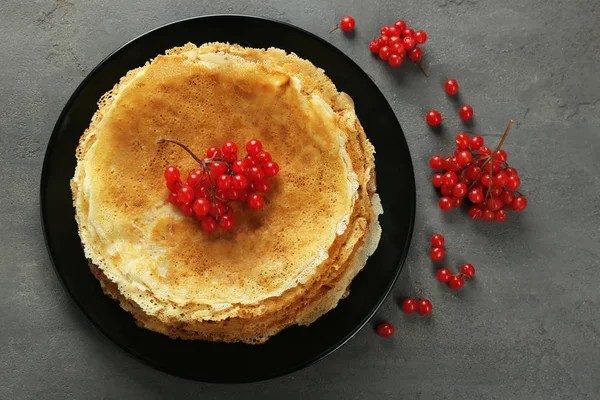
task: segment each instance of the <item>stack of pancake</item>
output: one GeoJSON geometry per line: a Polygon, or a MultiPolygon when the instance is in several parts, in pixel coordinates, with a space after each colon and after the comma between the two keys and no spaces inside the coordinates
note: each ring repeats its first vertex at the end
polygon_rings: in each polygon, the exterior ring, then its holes
{"type": "Polygon", "coordinates": [[[190,44],[170,50],[129,73],[101,99],[90,126],[82,136],[77,152],[77,167],[71,184],[80,236],[89,265],[105,291],[133,315],[140,326],[176,338],[232,342],[261,343],[291,324],[308,325],[336,306],[377,246],[381,231],[377,216],[383,212],[375,190],[374,151],[358,121],[351,98],[337,89],[323,71],[307,61],[278,49],[256,49],[211,42],[200,47],[190,44]],[[205,148],[232,141],[242,145],[252,138],[259,139],[282,167],[266,197],[265,207],[257,212],[236,203],[236,226],[231,230],[208,234],[201,231],[199,223],[169,203],[162,173],[167,165],[177,165],[184,176],[198,165],[180,147],[155,144],[159,137],[180,141],[202,156],[205,148]]]}

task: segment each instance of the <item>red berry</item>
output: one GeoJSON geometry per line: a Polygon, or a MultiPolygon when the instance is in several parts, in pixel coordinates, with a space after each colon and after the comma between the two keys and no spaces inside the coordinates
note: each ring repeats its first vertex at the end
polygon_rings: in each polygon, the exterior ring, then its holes
{"type": "Polygon", "coordinates": [[[201,227],[203,231],[209,233],[213,232],[217,229],[218,225],[216,220],[213,217],[209,216],[204,216],[201,220],[201,227]]]}
{"type": "Polygon", "coordinates": [[[241,191],[237,189],[230,189],[226,191],[226,197],[229,201],[230,200],[234,201],[239,199],[240,193],[241,191]]]}
{"type": "Polygon", "coordinates": [[[447,93],[447,94],[452,95],[456,94],[458,92],[459,88],[458,82],[454,79],[449,79],[444,83],[444,88],[447,93]]]}
{"type": "Polygon", "coordinates": [[[507,154],[504,150],[500,149],[495,153],[494,158],[494,159],[503,163],[507,161],[507,154]]]}
{"type": "Polygon", "coordinates": [[[217,156],[221,156],[222,154],[221,150],[217,147],[213,147],[215,146],[208,148],[207,153],[207,157],[210,158],[217,156]]]}
{"type": "Polygon", "coordinates": [[[248,178],[251,180],[257,180],[263,178],[265,174],[262,168],[258,167],[254,166],[256,167],[251,167],[248,172],[248,178]]]}
{"type": "Polygon", "coordinates": [[[463,264],[461,268],[461,273],[466,276],[472,278],[475,274],[475,270],[472,264],[463,264]]]}
{"type": "Polygon", "coordinates": [[[442,174],[434,174],[432,178],[432,183],[434,187],[440,187],[443,185],[444,177],[442,174]]]}
{"type": "Polygon", "coordinates": [[[225,142],[222,147],[223,154],[224,153],[237,153],[238,149],[237,145],[233,142],[225,142]]]}
{"type": "Polygon", "coordinates": [[[503,202],[497,197],[491,197],[487,199],[486,206],[488,209],[495,212],[503,207],[503,202]]]}
{"type": "Polygon", "coordinates": [[[380,47],[381,47],[379,41],[377,40],[372,40],[369,44],[369,50],[374,54],[378,54],[380,47]]]}
{"type": "Polygon", "coordinates": [[[387,45],[389,38],[389,36],[385,35],[381,35],[378,39],[380,47],[380,48],[387,45]]]}
{"type": "Polygon", "coordinates": [[[505,167],[504,173],[508,176],[518,176],[518,171],[516,169],[511,167],[507,167],[506,169],[505,167]]]}
{"type": "Polygon", "coordinates": [[[166,185],[170,192],[175,193],[177,193],[180,188],[181,188],[182,184],[182,182],[178,179],[174,180],[168,180],[166,181],[166,185]]]}
{"type": "Polygon", "coordinates": [[[200,181],[202,177],[202,175],[198,173],[195,172],[197,171],[192,171],[188,176],[187,181],[186,181],[189,186],[193,188],[197,187],[196,186],[200,181]]]}
{"type": "Polygon", "coordinates": [[[514,198],[513,192],[507,191],[506,190],[502,192],[500,196],[501,201],[506,205],[507,205],[511,204],[514,198]]]}
{"type": "Polygon", "coordinates": [[[453,208],[454,204],[454,203],[451,198],[445,196],[440,198],[438,204],[440,209],[444,211],[447,211],[453,208]]]}
{"type": "Polygon", "coordinates": [[[465,196],[467,194],[468,190],[468,186],[464,183],[460,182],[455,185],[452,189],[452,195],[457,198],[461,198],[465,196]]]}
{"type": "Polygon", "coordinates": [[[194,214],[194,212],[192,208],[189,204],[180,204],[179,207],[182,212],[186,215],[189,216],[193,216],[194,214]]]}
{"type": "Polygon", "coordinates": [[[382,323],[378,325],[377,329],[377,333],[382,337],[388,337],[392,336],[394,332],[394,328],[392,324],[388,323],[382,323]]]}
{"type": "Polygon", "coordinates": [[[516,196],[511,203],[511,209],[515,211],[523,211],[527,206],[527,201],[526,197],[522,196],[516,196]]]}
{"type": "Polygon", "coordinates": [[[520,178],[516,175],[512,175],[508,177],[506,181],[506,187],[511,190],[515,190],[519,188],[520,184],[520,178]]]}
{"type": "Polygon", "coordinates": [[[247,188],[249,184],[249,182],[248,178],[244,175],[243,175],[238,174],[233,176],[231,181],[231,185],[233,189],[242,190],[247,188]]]}
{"type": "Polygon", "coordinates": [[[400,37],[396,36],[390,36],[387,41],[387,45],[391,48],[397,44],[401,44],[402,43],[402,39],[400,37]]]}
{"type": "Polygon", "coordinates": [[[471,137],[470,142],[470,146],[473,150],[477,150],[481,148],[482,145],[483,147],[484,141],[484,140],[481,136],[477,135],[475,135],[471,137]]]}
{"type": "Polygon", "coordinates": [[[491,154],[491,149],[489,147],[485,146],[481,146],[479,150],[479,154],[485,156],[490,156],[491,154]]]}
{"type": "Polygon", "coordinates": [[[407,298],[403,300],[402,305],[402,310],[406,313],[412,313],[417,310],[416,309],[417,307],[415,299],[411,298],[407,298]]]}
{"type": "Polygon", "coordinates": [[[225,214],[225,206],[221,200],[215,200],[215,202],[210,206],[209,213],[211,216],[216,218],[221,216],[225,214]]]}
{"type": "Polygon", "coordinates": [[[249,155],[243,159],[242,162],[243,163],[246,170],[253,166],[256,166],[256,160],[251,156],[249,155]]]}
{"type": "Polygon", "coordinates": [[[502,187],[494,186],[490,189],[490,195],[493,197],[499,197],[503,191],[503,189],[502,187]]]}
{"type": "Polygon", "coordinates": [[[407,26],[404,20],[399,20],[395,22],[393,26],[401,33],[405,30],[407,26]]]}
{"type": "Polygon", "coordinates": [[[455,172],[450,171],[445,174],[444,175],[444,184],[445,184],[450,187],[452,187],[457,184],[458,180],[458,178],[455,172]]]}
{"type": "Polygon", "coordinates": [[[356,24],[355,19],[350,16],[346,16],[342,18],[340,22],[340,26],[343,31],[350,31],[354,29],[356,24]]]}
{"type": "Polygon", "coordinates": [[[486,188],[490,186],[491,180],[490,175],[491,174],[485,173],[481,175],[480,180],[482,186],[486,187],[486,188]]]}
{"type": "Polygon", "coordinates": [[[402,37],[412,37],[414,34],[414,30],[412,28],[408,27],[403,30],[402,31],[402,37]]]}
{"type": "Polygon", "coordinates": [[[478,188],[472,188],[469,194],[469,200],[473,203],[477,204],[482,202],[484,199],[484,197],[482,189],[478,188]]]}
{"type": "Polygon", "coordinates": [[[458,165],[463,166],[465,166],[471,163],[472,159],[472,155],[470,151],[466,150],[461,150],[456,157],[458,165]]]}
{"type": "Polygon", "coordinates": [[[248,190],[240,190],[239,192],[239,196],[238,200],[241,202],[246,203],[248,198],[249,194],[248,190]]]}
{"type": "Polygon", "coordinates": [[[425,31],[417,31],[412,35],[416,44],[422,44],[426,42],[427,40],[427,35],[425,31]]]}
{"type": "Polygon", "coordinates": [[[488,222],[492,221],[495,217],[495,212],[487,208],[483,210],[482,215],[482,219],[487,222],[488,222]]]}
{"type": "Polygon", "coordinates": [[[451,271],[447,268],[442,268],[438,270],[436,275],[438,280],[443,283],[447,283],[450,279],[451,275],[451,271]]]}
{"type": "Polygon", "coordinates": [[[497,222],[504,222],[507,218],[507,212],[503,209],[499,209],[501,210],[496,211],[494,219],[497,222]]]}
{"type": "Polygon", "coordinates": [[[434,155],[436,156],[431,157],[429,161],[429,164],[432,169],[437,169],[435,170],[442,169],[444,165],[444,161],[442,157],[438,155],[434,155]]]}
{"type": "Polygon", "coordinates": [[[168,197],[168,201],[172,204],[178,206],[179,204],[179,202],[178,197],[176,193],[169,193],[168,197]]]}
{"type": "Polygon", "coordinates": [[[455,198],[457,197],[453,198],[453,207],[456,208],[460,207],[462,205],[463,199],[461,198],[455,198]]]}
{"type": "Polygon", "coordinates": [[[414,48],[408,53],[411,61],[415,62],[415,63],[420,61],[421,60],[423,55],[423,51],[419,48],[414,48]]]}
{"type": "Polygon", "coordinates": [[[404,48],[401,43],[396,43],[392,45],[391,44],[390,49],[391,55],[396,54],[402,61],[400,62],[403,62],[406,56],[406,52],[404,48]]]}
{"type": "Polygon", "coordinates": [[[170,166],[166,168],[164,172],[164,176],[167,181],[175,181],[179,180],[180,176],[180,172],[178,168],[174,166],[170,166]]]}
{"type": "Polygon", "coordinates": [[[193,206],[193,210],[196,215],[201,216],[207,215],[210,209],[210,201],[204,198],[199,198],[194,201],[193,206]]]}
{"type": "Polygon", "coordinates": [[[419,314],[423,315],[427,315],[431,313],[432,311],[432,304],[429,300],[425,299],[423,299],[419,301],[417,305],[419,314]]]}
{"type": "Polygon", "coordinates": [[[271,184],[269,180],[265,178],[261,178],[261,179],[256,180],[255,185],[256,191],[263,193],[267,193],[270,189],[271,188],[271,184]]]}
{"type": "Polygon", "coordinates": [[[262,144],[259,140],[255,139],[251,139],[246,145],[246,149],[249,155],[255,155],[259,153],[262,149],[262,144]]]}
{"type": "Polygon", "coordinates": [[[263,168],[264,174],[268,177],[272,177],[277,175],[280,169],[277,163],[272,161],[266,162],[263,168]]]}
{"type": "MultiPolygon", "coordinates": [[[[228,171],[228,168],[226,164],[222,162],[211,162],[209,166],[209,167],[215,174],[217,176],[224,174],[228,171]]],[[[229,154],[234,154],[232,153],[226,153],[226,155],[229,154]]]]}
{"type": "Polygon", "coordinates": [[[193,200],[194,196],[194,191],[191,187],[187,185],[184,185],[178,190],[177,195],[179,202],[183,204],[187,204],[191,202],[193,200]]]}
{"type": "Polygon", "coordinates": [[[464,286],[464,279],[462,275],[452,275],[449,280],[449,286],[453,289],[457,290],[464,286]]]}
{"type": "Polygon", "coordinates": [[[439,112],[435,110],[430,110],[426,115],[426,122],[431,126],[437,126],[441,124],[442,118],[441,114],[439,112]]]}
{"type": "Polygon", "coordinates": [[[455,156],[451,156],[446,159],[446,161],[448,165],[446,168],[454,172],[459,172],[461,171],[461,167],[459,166],[455,156]]]}
{"type": "Polygon", "coordinates": [[[432,260],[437,261],[438,261],[444,258],[445,254],[445,249],[442,247],[435,247],[430,250],[430,256],[432,260]]]}
{"type": "Polygon", "coordinates": [[[445,243],[445,238],[440,234],[433,234],[431,238],[431,245],[434,247],[443,247],[445,243]]]}
{"type": "Polygon", "coordinates": [[[469,216],[473,219],[480,219],[482,216],[482,209],[480,206],[474,205],[469,210],[469,216]]]}
{"type": "Polygon", "coordinates": [[[493,184],[497,186],[502,187],[506,185],[507,179],[508,178],[506,174],[502,172],[501,172],[493,176],[493,184]]]}
{"type": "Polygon", "coordinates": [[[481,172],[481,169],[477,166],[473,164],[472,164],[465,169],[465,176],[472,181],[477,180],[481,172]]]}
{"type": "Polygon", "coordinates": [[[224,175],[220,175],[217,179],[217,185],[218,189],[225,191],[231,187],[231,178],[229,175],[223,174],[224,175]]]}
{"type": "Polygon", "coordinates": [[[254,194],[248,195],[248,201],[247,199],[248,206],[252,209],[253,209],[257,210],[262,208],[264,204],[264,200],[262,196],[259,194],[254,194]]]}
{"type": "Polygon", "coordinates": [[[381,59],[386,61],[388,60],[390,55],[391,55],[391,48],[386,45],[385,45],[381,47],[379,51],[379,55],[381,59]]]}
{"type": "Polygon", "coordinates": [[[238,160],[234,162],[231,167],[232,171],[237,174],[244,174],[247,170],[247,168],[242,160],[238,160]]]}
{"type": "Polygon", "coordinates": [[[389,33],[390,26],[383,26],[380,30],[380,35],[383,36],[390,36],[389,33]]]}
{"type": "Polygon", "coordinates": [[[261,151],[254,157],[258,162],[260,164],[272,161],[272,157],[270,153],[263,151],[261,151]]]}
{"type": "Polygon", "coordinates": [[[415,40],[410,36],[406,37],[405,36],[402,40],[402,43],[404,47],[407,51],[414,49],[415,45],[415,40]]]}
{"type": "MultiPolygon", "coordinates": [[[[452,196],[452,188],[444,184],[440,187],[442,196],[448,197],[452,196]]],[[[442,174],[442,179],[444,179],[444,177],[442,174]]]]}
{"type": "Polygon", "coordinates": [[[401,32],[394,26],[389,26],[387,35],[391,37],[399,37],[401,32]]]}
{"type": "Polygon", "coordinates": [[[224,230],[229,230],[233,227],[235,222],[233,216],[231,215],[227,215],[227,214],[220,217],[218,222],[220,227],[224,230]]]}
{"type": "Polygon", "coordinates": [[[469,135],[463,132],[460,133],[456,135],[455,142],[456,144],[458,149],[463,150],[464,150],[468,149],[470,140],[469,135]]]}
{"type": "Polygon", "coordinates": [[[388,61],[389,65],[393,67],[397,67],[401,65],[403,61],[403,57],[402,59],[398,54],[391,54],[388,59],[388,61]]]}
{"type": "Polygon", "coordinates": [[[473,110],[471,106],[467,105],[463,105],[460,109],[459,112],[460,118],[463,120],[468,120],[472,118],[473,116],[473,110]]]}
{"type": "Polygon", "coordinates": [[[194,194],[196,198],[208,198],[208,192],[205,186],[201,185],[200,185],[198,186],[197,186],[195,191],[194,194]]]}

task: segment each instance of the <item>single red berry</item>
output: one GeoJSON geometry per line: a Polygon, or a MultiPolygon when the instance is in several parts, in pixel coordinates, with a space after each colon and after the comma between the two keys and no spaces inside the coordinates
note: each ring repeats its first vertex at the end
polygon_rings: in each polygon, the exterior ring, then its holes
{"type": "Polygon", "coordinates": [[[479,178],[480,172],[481,174],[481,169],[477,166],[473,164],[472,164],[465,169],[465,176],[469,179],[473,181],[479,178]]]}
{"type": "Polygon", "coordinates": [[[516,175],[512,175],[508,177],[506,181],[506,187],[511,190],[515,190],[519,188],[520,184],[520,178],[516,175]]]}
{"type": "Polygon", "coordinates": [[[444,185],[445,183],[448,187],[452,187],[457,184],[458,180],[458,178],[455,172],[450,171],[445,174],[444,175],[444,185]]]}
{"type": "Polygon", "coordinates": [[[447,211],[453,208],[454,204],[454,203],[451,198],[445,196],[440,198],[438,204],[440,209],[444,211],[447,211]]]}
{"type": "Polygon", "coordinates": [[[242,190],[247,188],[249,184],[249,180],[248,179],[245,175],[237,174],[233,176],[231,181],[231,185],[233,189],[242,190]]]}
{"type": "Polygon", "coordinates": [[[423,51],[419,48],[414,48],[408,52],[410,60],[416,63],[420,61],[421,60],[423,55],[423,51]]]}
{"type": "Polygon", "coordinates": [[[278,164],[276,162],[271,161],[267,162],[266,162],[263,168],[263,169],[265,176],[269,177],[273,177],[277,175],[280,169],[278,164]]]}
{"type": "Polygon", "coordinates": [[[429,163],[430,167],[437,170],[440,169],[442,169],[444,165],[444,161],[442,157],[438,155],[434,155],[434,156],[430,158],[429,163]]]}
{"type": "Polygon", "coordinates": [[[470,120],[473,116],[473,110],[471,106],[467,105],[463,105],[460,109],[459,112],[460,118],[463,120],[470,120]]]}
{"type": "Polygon", "coordinates": [[[469,200],[473,203],[477,204],[482,202],[484,199],[484,197],[482,189],[478,188],[473,188],[469,193],[469,200]]]}
{"type": "Polygon", "coordinates": [[[255,166],[256,167],[251,167],[248,172],[248,178],[251,180],[257,180],[263,178],[265,175],[263,169],[255,166]]]}
{"type": "Polygon", "coordinates": [[[244,174],[247,170],[247,168],[242,160],[238,160],[234,162],[231,167],[232,171],[237,174],[244,174]]]}
{"type": "Polygon", "coordinates": [[[402,43],[405,49],[405,50],[409,51],[415,48],[415,40],[410,36],[407,37],[405,37],[402,39],[402,43]]]}
{"type": "Polygon", "coordinates": [[[178,197],[176,193],[169,193],[168,197],[168,201],[172,204],[178,206],[179,204],[179,202],[178,197]]]}
{"type": "Polygon", "coordinates": [[[249,155],[255,155],[259,153],[262,149],[262,144],[259,140],[255,139],[251,139],[246,145],[246,149],[249,155]]]}
{"type": "Polygon", "coordinates": [[[402,37],[412,37],[414,35],[414,31],[413,28],[408,27],[403,30],[402,31],[402,37]]]}
{"type": "Polygon", "coordinates": [[[453,198],[453,207],[456,208],[460,207],[462,205],[463,199],[461,198],[455,198],[457,197],[453,198]]]}
{"type": "Polygon", "coordinates": [[[458,149],[463,150],[464,150],[468,149],[470,140],[469,135],[463,132],[462,132],[458,134],[457,133],[455,140],[456,145],[458,149]]]}
{"type": "Polygon", "coordinates": [[[442,268],[438,270],[436,275],[438,280],[443,283],[447,283],[450,279],[451,275],[451,271],[447,268],[442,268]]]}
{"type": "Polygon", "coordinates": [[[430,250],[430,256],[432,260],[437,261],[438,261],[444,258],[445,254],[445,249],[442,247],[435,247],[430,250]]]}
{"type": "Polygon", "coordinates": [[[175,181],[180,179],[180,172],[178,168],[174,166],[169,166],[165,169],[164,174],[164,176],[167,181],[175,181]]]}
{"type": "Polygon", "coordinates": [[[194,214],[194,212],[190,204],[180,204],[179,207],[182,212],[187,216],[193,216],[194,214]]]}
{"type": "Polygon", "coordinates": [[[400,43],[394,43],[394,44],[390,46],[389,45],[391,54],[390,55],[396,54],[402,61],[403,62],[406,56],[406,52],[402,44],[400,43]]]}
{"type": "Polygon", "coordinates": [[[260,164],[266,163],[267,162],[272,161],[272,157],[270,153],[269,152],[261,151],[254,157],[258,162],[260,164]]]}
{"type": "Polygon", "coordinates": [[[425,299],[423,299],[419,301],[417,305],[419,314],[424,315],[422,316],[427,315],[431,313],[432,311],[432,304],[429,300],[425,299]]]}
{"type": "Polygon", "coordinates": [[[399,20],[395,22],[393,26],[401,33],[405,30],[407,26],[404,20],[399,20]]]}
{"type": "Polygon", "coordinates": [[[247,189],[245,190],[240,190],[239,192],[239,196],[238,200],[243,203],[247,203],[247,200],[249,196],[249,193],[247,189]]]}
{"type": "Polygon", "coordinates": [[[514,198],[514,196],[512,192],[506,190],[501,193],[500,198],[505,205],[507,205],[511,204],[514,198]]]}
{"type": "Polygon", "coordinates": [[[518,172],[517,169],[510,167],[508,167],[504,169],[504,173],[508,176],[518,176],[518,172]]]}
{"type": "Polygon", "coordinates": [[[417,305],[417,301],[413,298],[407,298],[403,300],[402,305],[402,310],[406,313],[412,313],[416,311],[417,305]]]}
{"type": "Polygon", "coordinates": [[[490,175],[491,174],[485,173],[481,175],[480,180],[482,186],[486,187],[486,188],[490,186],[491,180],[490,175]]]}
{"type": "Polygon", "coordinates": [[[197,186],[195,191],[194,194],[196,198],[208,198],[208,192],[205,186],[201,185],[200,185],[198,186],[197,186]]]}
{"type": "Polygon", "coordinates": [[[217,185],[218,189],[223,190],[223,191],[228,189],[231,188],[231,178],[229,175],[223,174],[224,175],[220,175],[217,179],[217,185]]]}
{"type": "Polygon", "coordinates": [[[440,187],[443,185],[444,177],[442,174],[434,174],[432,177],[432,183],[434,187],[440,187]]]}
{"type": "Polygon", "coordinates": [[[263,193],[267,193],[270,189],[271,188],[271,184],[269,180],[265,178],[261,178],[261,179],[256,180],[255,185],[256,191],[263,193]]]}
{"type": "Polygon", "coordinates": [[[401,44],[402,43],[402,39],[400,37],[396,36],[392,36],[388,37],[387,45],[391,48],[397,44],[401,44]]]}
{"type": "Polygon", "coordinates": [[[247,155],[242,161],[243,164],[247,171],[250,167],[254,166],[258,165],[257,164],[256,160],[250,155],[247,155]]]}
{"type": "Polygon", "coordinates": [[[388,62],[390,66],[394,67],[398,67],[402,64],[403,60],[398,54],[391,54],[388,59],[388,62]]]}
{"type": "Polygon", "coordinates": [[[442,118],[441,114],[439,112],[435,110],[430,110],[426,115],[426,122],[431,126],[437,126],[441,124],[442,118]]]}
{"type": "Polygon", "coordinates": [[[452,275],[449,280],[449,286],[453,289],[457,290],[464,286],[464,279],[462,275],[452,275]]]}
{"type": "Polygon", "coordinates": [[[504,150],[500,149],[495,153],[494,158],[494,159],[503,163],[507,161],[507,154],[504,150]]]}
{"type": "Polygon", "coordinates": [[[480,206],[474,205],[469,210],[469,216],[473,219],[478,219],[482,218],[482,210],[480,206]]]}
{"type": "Polygon", "coordinates": [[[488,222],[492,221],[495,217],[495,212],[487,208],[483,210],[482,215],[482,219],[487,222],[488,222]]]}
{"type": "Polygon", "coordinates": [[[475,135],[471,137],[470,142],[470,146],[473,150],[477,150],[481,148],[482,145],[483,147],[484,141],[484,140],[481,136],[477,135],[475,135]]]}
{"type": "Polygon", "coordinates": [[[226,191],[226,197],[229,201],[230,200],[234,201],[239,199],[241,190],[235,189],[228,189],[230,190],[226,191]]]}
{"type": "Polygon", "coordinates": [[[479,149],[479,154],[485,156],[490,156],[491,154],[491,149],[489,147],[485,146],[481,146],[479,149]]]}
{"type": "Polygon", "coordinates": [[[390,36],[389,34],[390,26],[383,26],[380,30],[380,35],[383,36],[390,36]]]}
{"type": "MultiPolygon", "coordinates": [[[[216,176],[219,176],[226,173],[228,170],[227,164],[223,162],[211,162],[209,166],[210,170],[211,168],[214,172],[216,176]]],[[[226,155],[229,154],[234,154],[232,153],[226,153],[226,155]]]]}
{"type": "Polygon", "coordinates": [[[210,187],[214,186],[216,183],[217,176],[215,172],[211,169],[209,168],[205,174],[203,176],[201,181],[204,186],[210,187]]]}
{"type": "Polygon", "coordinates": [[[494,219],[497,222],[504,222],[507,218],[507,212],[503,209],[499,209],[501,210],[496,211],[494,219]]]}
{"type": "Polygon", "coordinates": [[[355,19],[350,16],[346,16],[342,18],[340,22],[340,26],[343,31],[350,31],[354,29],[356,24],[355,19]]]}
{"type": "Polygon", "coordinates": [[[178,179],[174,180],[168,180],[166,181],[166,185],[170,192],[175,193],[177,193],[180,188],[181,188],[182,184],[182,182],[178,179]]]}
{"type": "Polygon", "coordinates": [[[193,210],[196,215],[201,216],[207,215],[210,209],[210,201],[204,198],[198,198],[194,201],[193,206],[193,210]]]}
{"type": "Polygon", "coordinates": [[[213,217],[209,216],[204,216],[201,220],[201,227],[203,231],[209,233],[213,232],[217,229],[218,225],[216,220],[213,217]]]}
{"type": "Polygon", "coordinates": [[[491,197],[487,199],[486,206],[489,210],[493,211],[497,211],[503,207],[503,202],[497,197],[491,197]]]}
{"type": "Polygon", "coordinates": [[[223,153],[237,153],[238,149],[237,145],[233,142],[228,142],[230,141],[223,143],[222,149],[223,153]]]}
{"type": "Polygon", "coordinates": [[[445,243],[445,238],[440,234],[433,234],[431,238],[431,245],[434,247],[443,247],[445,243]]]}
{"type": "Polygon", "coordinates": [[[387,45],[389,38],[389,36],[385,35],[381,35],[378,39],[380,47],[380,48],[387,45]]]}
{"type": "Polygon", "coordinates": [[[412,35],[416,44],[422,44],[426,42],[428,37],[425,31],[417,31],[412,35]]]}
{"type": "Polygon", "coordinates": [[[459,198],[465,197],[468,191],[468,187],[465,183],[459,182],[452,189],[452,193],[454,197],[459,198]]]}
{"type": "Polygon", "coordinates": [[[226,214],[220,217],[218,222],[220,227],[224,230],[228,230],[232,229],[235,223],[235,221],[232,215],[228,215],[226,214]]]}
{"type": "Polygon", "coordinates": [[[262,196],[259,194],[255,193],[248,196],[248,201],[247,199],[248,206],[252,209],[253,209],[257,210],[262,208],[264,204],[264,200],[262,196]]]}
{"type": "MultiPolygon", "coordinates": [[[[445,184],[444,184],[440,187],[442,196],[448,197],[452,196],[452,188],[450,187],[445,184]]],[[[444,179],[444,177],[442,174],[442,179],[444,179]]]]}
{"type": "Polygon", "coordinates": [[[215,146],[208,148],[207,153],[207,157],[210,158],[217,156],[221,156],[222,154],[221,150],[217,147],[213,147],[215,146]]]}
{"type": "Polygon", "coordinates": [[[505,186],[507,179],[508,178],[506,174],[502,172],[497,173],[499,174],[494,175],[493,180],[492,180],[494,185],[501,187],[505,186]]]}
{"type": "Polygon", "coordinates": [[[201,181],[202,175],[195,172],[197,171],[192,171],[188,176],[187,181],[186,181],[189,186],[193,188],[197,187],[195,186],[201,181]]]}
{"type": "Polygon", "coordinates": [[[466,263],[468,264],[463,264],[461,267],[461,273],[466,276],[472,279],[475,274],[475,270],[472,264],[470,264],[466,263]]]}
{"type": "Polygon", "coordinates": [[[444,83],[444,88],[447,94],[452,95],[456,94],[458,92],[459,88],[458,82],[454,79],[449,79],[444,83]]]}
{"type": "Polygon", "coordinates": [[[471,163],[472,159],[472,153],[467,150],[463,150],[459,152],[459,153],[456,157],[458,165],[462,166],[466,166],[471,163]]]}
{"type": "Polygon", "coordinates": [[[372,40],[369,44],[369,50],[374,54],[378,54],[381,46],[378,40],[372,40]]]}
{"type": "Polygon", "coordinates": [[[388,323],[382,323],[378,325],[377,329],[377,333],[382,337],[388,337],[392,336],[394,332],[394,328],[392,324],[388,323]]]}
{"type": "Polygon", "coordinates": [[[225,206],[221,200],[215,200],[211,205],[209,211],[209,215],[215,218],[219,217],[225,214],[225,206]]]}
{"type": "Polygon", "coordinates": [[[511,203],[511,209],[515,211],[523,211],[527,206],[527,200],[525,196],[516,196],[511,203]]]}
{"type": "Polygon", "coordinates": [[[379,55],[381,59],[386,61],[388,60],[390,55],[391,55],[391,50],[389,46],[385,45],[381,47],[379,51],[379,55]]]}
{"type": "Polygon", "coordinates": [[[493,197],[499,197],[503,191],[503,188],[498,186],[493,186],[490,190],[490,195],[493,197]]]}
{"type": "Polygon", "coordinates": [[[453,172],[459,172],[461,171],[461,167],[458,164],[457,160],[455,156],[451,156],[446,159],[446,161],[448,165],[446,168],[453,172]]]}
{"type": "Polygon", "coordinates": [[[179,202],[183,204],[187,204],[191,202],[193,200],[194,196],[194,192],[193,188],[187,185],[183,185],[178,191],[177,194],[179,202]]]}

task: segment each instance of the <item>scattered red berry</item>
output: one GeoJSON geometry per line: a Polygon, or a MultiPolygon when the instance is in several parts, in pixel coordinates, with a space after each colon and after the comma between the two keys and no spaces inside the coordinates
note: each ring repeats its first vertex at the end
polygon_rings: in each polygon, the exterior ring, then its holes
{"type": "Polygon", "coordinates": [[[403,300],[402,305],[402,310],[406,313],[412,313],[416,311],[417,305],[417,303],[415,299],[411,298],[407,298],[403,300]]]}
{"type": "Polygon", "coordinates": [[[467,105],[463,105],[460,109],[459,111],[459,115],[462,120],[470,120],[473,116],[473,110],[471,106],[467,105]]]}
{"type": "Polygon", "coordinates": [[[450,279],[451,275],[451,271],[447,268],[442,268],[438,270],[436,275],[438,280],[443,283],[447,283],[450,279]]]}
{"type": "Polygon", "coordinates": [[[430,256],[432,260],[437,261],[438,261],[444,258],[445,254],[445,251],[443,247],[435,247],[430,250],[430,256]]]}
{"type": "Polygon", "coordinates": [[[392,336],[394,332],[394,328],[392,324],[388,323],[380,323],[377,328],[377,332],[380,336],[384,337],[388,337],[392,336]]]}
{"type": "Polygon", "coordinates": [[[350,31],[354,29],[356,24],[355,19],[350,16],[346,16],[342,18],[340,22],[340,26],[343,31],[350,31]]]}
{"type": "Polygon", "coordinates": [[[444,88],[447,94],[452,95],[456,94],[458,92],[459,88],[458,82],[454,79],[449,79],[444,83],[444,88]]]}
{"type": "Polygon", "coordinates": [[[433,234],[431,238],[431,245],[434,247],[443,247],[445,243],[445,239],[444,239],[443,235],[439,234],[433,234]]]}
{"type": "Polygon", "coordinates": [[[452,275],[449,280],[448,282],[450,287],[453,289],[457,290],[464,286],[464,279],[462,275],[452,275]]]}
{"type": "Polygon", "coordinates": [[[429,300],[425,299],[423,299],[418,302],[417,306],[419,314],[423,315],[427,315],[431,313],[432,311],[432,304],[429,300]]]}
{"type": "Polygon", "coordinates": [[[463,264],[461,267],[461,273],[466,276],[470,278],[472,278],[475,274],[475,270],[472,264],[463,264]]]}
{"type": "Polygon", "coordinates": [[[442,118],[441,114],[439,112],[435,110],[430,110],[426,115],[426,122],[431,126],[437,126],[441,124],[442,118]]]}

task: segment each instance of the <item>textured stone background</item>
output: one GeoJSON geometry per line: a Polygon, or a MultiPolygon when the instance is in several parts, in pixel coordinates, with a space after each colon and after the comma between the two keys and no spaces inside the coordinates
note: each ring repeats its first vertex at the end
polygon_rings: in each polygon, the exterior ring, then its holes
{"type": "Polygon", "coordinates": [[[0,6],[0,159],[3,172],[0,217],[0,398],[82,399],[87,398],[237,398],[452,399],[596,399],[600,397],[600,296],[599,229],[600,79],[597,75],[600,58],[600,3],[594,0],[535,0],[327,1],[255,0],[247,2],[191,0],[170,1],[62,0],[4,0],[0,6]],[[117,349],[87,322],[61,287],[46,252],[40,226],[38,192],[42,159],[51,130],[65,102],[86,74],[111,51],[132,38],[162,24],[187,17],[212,13],[241,13],[265,16],[293,23],[327,39],[357,61],[375,79],[393,107],[407,135],[416,169],[419,205],[415,233],[407,264],[393,293],[375,319],[393,321],[398,331],[392,340],[382,340],[368,327],[329,358],[303,371],[270,382],[228,386],[190,382],[156,372],[117,349]],[[512,164],[520,169],[525,192],[529,195],[529,209],[500,226],[472,222],[457,212],[442,214],[437,208],[426,162],[431,154],[449,151],[454,136],[461,128],[452,103],[443,93],[440,82],[449,75],[461,82],[461,97],[475,108],[475,129],[493,143],[500,136],[509,118],[517,120],[506,146],[512,164]],[[429,33],[430,40],[425,47],[431,76],[425,79],[415,67],[393,72],[369,55],[366,45],[383,23],[391,23],[398,16],[429,33]],[[466,259],[478,268],[477,280],[456,294],[436,283],[427,255],[430,232],[443,232],[452,246],[449,260],[454,265],[466,259]],[[418,285],[434,303],[434,314],[430,319],[408,318],[399,313],[398,298],[414,293],[418,285]],[[443,135],[430,134],[423,120],[424,112],[434,107],[450,117],[443,135]],[[346,13],[357,17],[359,27],[353,40],[327,31],[346,13]]]}

